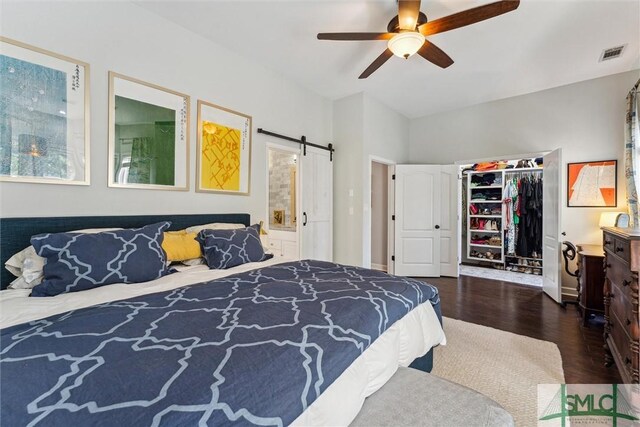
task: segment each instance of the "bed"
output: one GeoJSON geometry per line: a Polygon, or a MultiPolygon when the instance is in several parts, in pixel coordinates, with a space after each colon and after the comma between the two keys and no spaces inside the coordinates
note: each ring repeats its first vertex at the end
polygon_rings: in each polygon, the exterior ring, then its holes
{"type": "MultiPolygon", "coordinates": [[[[403,365],[429,371],[432,363],[431,348],[444,342],[437,289],[427,284],[366,269],[318,261],[274,258],[222,270],[211,270],[204,266],[180,266],[177,272],[152,281],[136,284],[116,284],[44,298],[28,297],[30,290],[4,290],[0,292],[0,400],[3,424],[12,425],[106,424],[175,425],[205,424],[210,425],[348,425],[358,413],[366,397],[378,390],[403,365]]],[[[169,220],[174,231],[195,224],[215,222],[251,224],[247,214],[195,215],[3,219],[0,223],[2,261],[28,245],[31,234],[101,227],[138,227],[159,220],[169,220]]],[[[9,278],[3,270],[2,284],[5,288],[9,278]]]]}

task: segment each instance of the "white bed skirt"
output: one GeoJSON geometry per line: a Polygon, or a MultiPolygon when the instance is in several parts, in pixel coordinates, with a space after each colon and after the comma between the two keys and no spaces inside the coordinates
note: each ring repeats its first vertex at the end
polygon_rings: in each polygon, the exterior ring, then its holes
{"type": "Polygon", "coordinates": [[[387,330],[339,377],[291,424],[295,426],[347,426],[353,421],[363,405],[365,398],[380,389],[394,374],[399,366],[408,367],[416,358],[424,355],[434,346],[447,343],[444,332],[430,302],[426,302],[413,310],[387,330]]]}

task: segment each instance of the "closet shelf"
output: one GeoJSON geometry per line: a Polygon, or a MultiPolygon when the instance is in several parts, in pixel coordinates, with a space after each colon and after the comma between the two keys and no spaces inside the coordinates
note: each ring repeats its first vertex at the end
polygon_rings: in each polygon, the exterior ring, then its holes
{"type": "Polygon", "coordinates": [[[512,258],[522,259],[531,260],[536,260],[542,262],[542,258],[525,257],[514,255],[505,254],[505,257],[512,258]]]}
{"type": "Polygon", "coordinates": [[[470,218],[502,218],[502,215],[469,215],[470,218]]]}
{"type": "Polygon", "coordinates": [[[502,185],[490,185],[488,186],[474,186],[470,187],[471,190],[482,189],[502,189],[502,185]]]}
{"type": "Polygon", "coordinates": [[[524,265],[512,263],[508,263],[508,265],[513,266],[525,268],[531,268],[540,269],[544,269],[542,268],[544,267],[540,266],[524,265]]]}
{"type": "Polygon", "coordinates": [[[469,259],[481,261],[491,262],[496,263],[503,264],[503,260],[501,259],[493,259],[481,258],[469,256],[467,258],[469,259]]]}
{"type": "Polygon", "coordinates": [[[500,249],[502,248],[502,245],[498,246],[493,245],[483,244],[469,243],[470,246],[479,247],[489,248],[500,249]]]}
{"type": "Polygon", "coordinates": [[[544,168],[540,167],[536,167],[532,168],[520,168],[504,169],[505,173],[514,173],[525,172],[538,171],[543,172],[544,168]]]}
{"type": "Polygon", "coordinates": [[[481,234],[484,233],[501,233],[501,230],[492,230],[474,229],[469,229],[470,232],[481,234]]]}
{"type": "Polygon", "coordinates": [[[469,202],[474,203],[489,203],[500,204],[503,202],[500,200],[472,200],[469,202]]]}

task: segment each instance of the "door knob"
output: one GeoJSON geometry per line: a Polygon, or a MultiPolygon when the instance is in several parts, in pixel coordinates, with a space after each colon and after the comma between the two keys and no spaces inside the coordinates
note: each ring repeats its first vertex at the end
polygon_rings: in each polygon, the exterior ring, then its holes
{"type": "Polygon", "coordinates": [[[566,232],[562,232],[561,234],[562,236],[566,236],[566,232]]]}
{"type": "Polygon", "coordinates": [[[439,225],[435,225],[434,229],[435,228],[436,229],[440,229],[440,226],[439,225]]]}

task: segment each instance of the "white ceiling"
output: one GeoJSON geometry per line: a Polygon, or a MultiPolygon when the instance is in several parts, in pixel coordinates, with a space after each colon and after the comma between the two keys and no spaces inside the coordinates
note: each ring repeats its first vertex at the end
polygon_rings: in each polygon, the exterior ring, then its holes
{"type": "MultiPolygon", "coordinates": [[[[406,60],[394,56],[367,80],[358,80],[358,75],[387,47],[384,41],[352,42],[317,41],[317,32],[368,31],[386,31],[387,22],[398,12],[395,0],[366,1],[362,0],[234,1],[164,1],[135,2],[140,6],[278,72],[328,98],[336,99],[363,91],[411,118],[532,92],[640,68],[640,0],[523,0],[516,11],[466,27],[429,37],[431,41],[450,55],[455,63],[447,69],[441,69],[416,55],[406,60]],[[621,44],[628,44],[622,58],[598,63],[601,50],[621,44]]],[[[421,9],[431,20],[486,3],[491,0],[423,0],[421,9]]]]}

